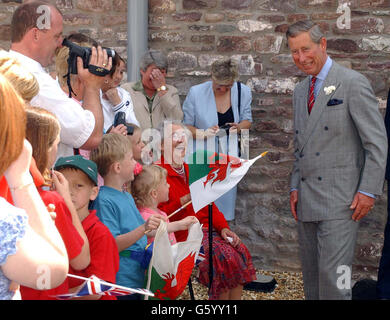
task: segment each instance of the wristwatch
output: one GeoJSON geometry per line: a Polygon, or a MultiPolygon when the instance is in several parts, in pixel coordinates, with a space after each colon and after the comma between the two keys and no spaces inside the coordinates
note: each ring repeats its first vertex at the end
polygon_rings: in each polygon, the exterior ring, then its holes
{"type": "Polygon", "coordinates": [[[162,87],[157,88],[157,92],[164,91],[168,90],[166,89],[168,88],[164,85],[160,86],[162,87]]]}

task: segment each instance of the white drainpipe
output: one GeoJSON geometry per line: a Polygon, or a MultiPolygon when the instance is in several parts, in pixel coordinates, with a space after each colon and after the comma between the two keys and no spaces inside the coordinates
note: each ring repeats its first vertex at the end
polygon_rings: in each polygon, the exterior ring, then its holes
{"type": "Polygon", "coordinates": [[[127,0],[127,41],[128,39],[127,48],[127,82],[140,80],[139,61],[142,55],[148,48],[148,0],[127,0]]]}

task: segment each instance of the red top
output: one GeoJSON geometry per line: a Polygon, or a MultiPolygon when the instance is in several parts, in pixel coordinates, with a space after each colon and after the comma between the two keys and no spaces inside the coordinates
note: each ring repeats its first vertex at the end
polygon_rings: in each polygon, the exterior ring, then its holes
{"type": "MultiPolygon", "coordinates": [[[[36,162],[35,162],[34,158],[31,158],[30,170],[30,174],[31,174],[35,184],[37,188],[38,187],[42,186],[44,183],[44,179],[36,166],[36,162]]],[[[7,182],[4,176],[0,176],[0,196],[6,199],[9,203],[13,204],[13,201],[11,193],[9,190],[7,182]]]]}
{"type": "MultiPolygon", "coordinates": [[[[180,198],[190,193],[189,185],[174,171],[170,165],[165,163],[163,157],[158,165],[166,169],[168,173],[167,180],[170,186],[169,191],[169,201],[159,204],[158,208],[167,213],[168,216],[183,205],[180,202],[180,198]]],[[[180,220],[188,216],[196,216],[200,223],[203,224],[203,228],[208,228],[208,206],[203,208],[195,214],[192,204],[190,204],[169,219],[171,221],[175,221],[180,220]]],[[[213,212],[213,227],[220,233],[222,229],[229,228],[228,224],[224,216],[213,202],[212,208],[213,212]]],[[[175,235],[177,242],[185,241],[187,238],[188,230],[175,231],[175,235]]],[[[184,163],[185,172],[187,181],[189,181],[189,170],[188,165],[184,163]]]]}
{"type": "MultiPolygon", "coordinates": [[[[119,253],[116,242],[110,231],[99,219],[96,215],[96,210],[91,210],[89,215],[82,221],[82,225],[89,241],[91,261],[89,265],[86,269],[78,271],[73,270],[70,266],[69,273],[87,278],[94,275],[100,279],[111,283],[115,283],[116,275],[119,269],[119,253]]],[[[69,277],[69,287],[72,288],[80,285],[85,281],[69,277]]],[[[106,296],[102,295],[100,300],[116,300],[116,296],[106,296]]]]}
{"type": "MultiPolygon", "coordinates": [[[[83,246],[84,242],[72,222],[71,214],[62,197],[55,191],[48,191],[38,188],[38,191],[45,205],[54,204],[56,213],[55,224],[65,245],[69,260],[71,260],[80,254],[83,246]]],[[[21,295],[23,300],[55,300],[55,295],[67,293],[69,288],[68,279],[67,277],[64,282],[59,286],[53,289],[47,290],[37,290],[22,286],[20,288],[21,295]]]]}

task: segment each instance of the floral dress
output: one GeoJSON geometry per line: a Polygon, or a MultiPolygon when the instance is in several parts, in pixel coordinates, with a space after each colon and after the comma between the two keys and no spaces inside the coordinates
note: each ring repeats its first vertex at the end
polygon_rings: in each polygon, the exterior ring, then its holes
{"type": "Polygon", "coordinates": [[[17,241],[24,237],[28,223],[28,218],[24,210],[15,207],[8,203],[4,198],[0,197],[0,300],[11,300],[15,292],[8,291],[11,281],[3,273],[1,267],[6,263],[7,257],[16,253],[17,249],[17,241]]]}

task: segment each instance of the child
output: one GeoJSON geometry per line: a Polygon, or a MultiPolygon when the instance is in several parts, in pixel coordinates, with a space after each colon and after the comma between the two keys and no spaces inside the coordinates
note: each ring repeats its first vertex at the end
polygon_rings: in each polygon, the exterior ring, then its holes
{"type": "MultiPolygon", "coordinates": [[[[93,275],[107,282],[115,283],[116,274],[119,269],[119,258],[118,249],[115,240],[109,230],[98,218],[95,210],[88,210],[90,201],[95,200],[98,194],[98,189],[97,184],[98,178],[97,167],[95,163],[82,157],[81,155],[77,155],[58,159],[55,165],[55,170],[59,170],[68,182],[72,201],[76,209],[84,230],[88,238],[90,249],[91,263],[83,270],[77,271],[70,268],[69,273],[81,276],[88,278],[93,275]]],[[[83,281],[71,278],[69,280],[70,293],[76,291],[83,281]]],[[[94,295],[85,297],[85,299],[116,300],[116,296],[110,296],[94,295]]]]}
{"type": "Polygon", "coordinates": [[[145,145],[141,139],[141,128],[136,125],[129,123],[126,124],[134,128],[133,130],[133,134],[128,136],[132,144],[133,157],[137,162],[141,162],[142,158],[142,151],[145,146],[145,145]]]}
{"type": "MultiPolygon", "coordinates": [[[[68,255],[70,267],[80,270],[86,268],[90,262],[89,244],[76,211],[71,201],[67,184],[59,181],[56,175],[52,177],[58,191],[50,191],[48,185],[51,181],[49,168],[54,164],[56,157],[57,146],[59,142],[60,129],[60,125],[55,115],[44,109],[35,107],[28,107],[26,110],[27,119],[26,128],[26,139],[31,143],[33,150],[33,154],[39,174],[45,178],[43,180],[46,184],[37,185],[38,191],[45,205],[54,204],[56,217],[54,221],[57,228],[64,242],[68,255]]],[[[55,299],[55,295],[68,292],[68,277],[61,285],[54,289],[48,290],[36,290],[26,287],[21,287],[22,300],[44,300],[55,299]]]]}
{"type": "MultiPolygon", "coordinates": [[[[101,144],[91,152],[91,160],[96,163],[100,174],[104,179],[104,186],[100,188],[99,194],[93,205],[101,221],[109,228],[115,239],[118,247],[120,258],[120,263],[119,272],[117,273],[116,282],[120,285],[133,288],[140,288],[144,287],[145,270],[135,257],[144,254],[147,243],[146,233],[151,236],[154,236],[155,232],[148,232],[158,228],[161,220],[167,220],[161,215],[152,215],[145,221],[140,214],[136,207],[133,197],[127,192],[122,190],[122,186],[127,182],[134,180],[134,169],[136,162],[133,157],[131,141],[124,136],[119,134],[111,133],[103,136],[101,144]]],[[[118,297],[120,299],[140,300],[141,296],[133,294],[134,295],[118,297]]]]}
{"type": "Polygon", "coordinates": [[[121,134],[127,136],[130,141],[132,145],[133,158],[138,162],[141,162],[142,158],[142,151],[145,146],[145,145],[141,139],[141,128],[136,125],[132,123],[126,123],[126,126],[124,125],[122,124],[112,128],[109,132],[110,133],[114,133],[121,134]],[[131,133],[125,128],[127,127],[125,126],[132,127],[132,133],[131,133]]]}
{"type": "MultiPolygon", "coordinates": [[[[137,209],[132,196],[127,192],[122,190],[122,186],[129,181],[134,180],[134,168],[136,163],[133,157],[131,143],[125,136],[113,133],[103,135],[101,144],[91,152],[90,159],[96,163],[100,174],[104,180],[104,186],[100,187],[99,194],[93,204],[93,208],[97,210],[97,214],[99,218],[110,230],[116,241],[120,257],[120,261],[119,270],[116,277],[116,283],[123,286],[134,288],[140,288],[144,287],[144,277],[145,271],[137,260],[132,259],[132,255],[143,253],[147,244],[146,231],[157,229],[162,217],[154,215],[145,222],[137,209]]],[[[140,300],[142,296],[133,294],[133,295],[118,297],[120,299],[140,300]]]]}
{"type": "MultiPolygon", "coordinates": [[[[167,172],[164,168],[156,165],[152,165],[148,166],[144,166],[142,170],[135,178],[132,184],[132,194],[139,210],[143,218],[146,219],[155,214],[167,217],[167,214],[157,208],[158,204],[169,200],[169,185],[166,180],[167,172]]],[[[168,230],[173,231],[169,233],[169,237],[171,245],[176,243],[176,239],[174,233],[175,231],[188,229],[191,224],[197,221],[195,217],[191,216],[178,221],[173,222],[169,224],[168,230]]],[[[148,237],[148,243],[152,243],[155,237],[148,237]]]]}

